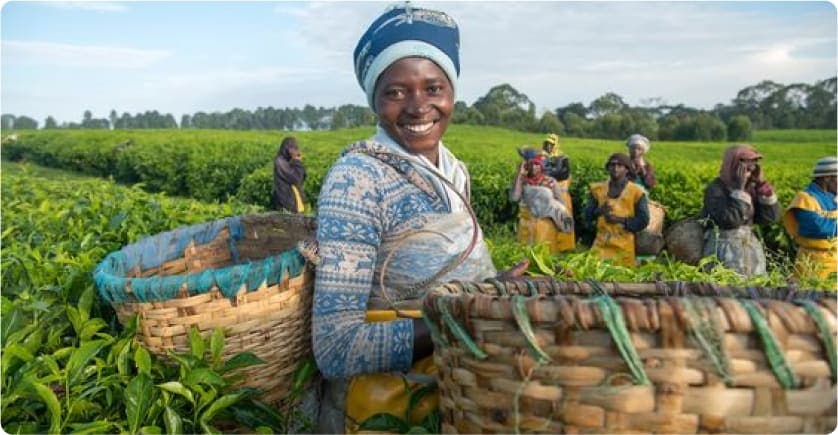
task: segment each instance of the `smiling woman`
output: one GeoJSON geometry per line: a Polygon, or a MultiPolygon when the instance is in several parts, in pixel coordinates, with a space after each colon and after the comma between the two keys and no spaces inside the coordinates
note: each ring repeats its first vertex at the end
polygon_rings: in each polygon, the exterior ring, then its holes
{"type": "MultiPolygon", "coordinates": [[[[355,424],[383,411],[406,420],[410,392],[401,378],[383,372],[432,371],[430,336],[421,318],[420,304],[428,289],[451,280],[477,281],[494,276],[496,272],[469,204],[470,182],[466,168],[441,142],[453,112],[459,64],[459,31],[453,20],[442,12],[404,6],[389,9],[371,25],[358,42],[354,57],[357,78],[379,120],[375,137],[349,145],[325,177],[319,197],[317,243],[321,260],[317,269],[312,323],[313,347],[318,366],[328,381],[320,419],[320,432],[337,433],[358,429],[355,424]]],[[[415,424],[425,415],[410,413],[415,424]]],[[[435,393],[425,398],[435,403],[435,393]]]]}

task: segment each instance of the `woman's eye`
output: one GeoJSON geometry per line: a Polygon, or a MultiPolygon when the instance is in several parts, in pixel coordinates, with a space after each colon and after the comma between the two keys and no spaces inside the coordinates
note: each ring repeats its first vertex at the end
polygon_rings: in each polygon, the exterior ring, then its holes
{"type": "Polygon", "coordinates": [[[385,95],[389,98],[402,98],[404,95],[404,91],[401,89],[396,88],[392,88],[385,91],[385,95]]]}
{"type": "Polygon", "coordinates": [[[441,93],[442,91],[442,87],[437,85],[435,85],[427,88],[428,93],[432,95],[437,95],[441,93]]]}

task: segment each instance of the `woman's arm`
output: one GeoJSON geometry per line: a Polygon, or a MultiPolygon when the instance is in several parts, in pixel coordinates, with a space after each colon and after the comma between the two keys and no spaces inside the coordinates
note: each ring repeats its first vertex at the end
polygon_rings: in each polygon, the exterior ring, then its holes
{"type": "Polygon", "coordinates": [[[634,216],[632,217],[625,218],[624,227],[629,231],[636,233],[645,229],[648,225],[650,217],[649,218],[648,200],[645,194],[635,203],[634,210],[634,216]]]}
{"type": "Polygon", "coordinates": [[[388,322],[366,323],[365,318],[383,226],[379,206],[383,199],[377,188],[380,181],[365,156],[351,155],[340,159],[325,177],[318,202],[318,220],[317,237],[321,260],[317,268],[312,318],[312,338],[314,354],[319,368],[326,378],[347,378],[358,374],[397,370],[409,370],[412,361],[414,328],[413,321],[407,318],[388,322]]]}
{"type": "Polygon", "coordinates": [[[651,189],[656,185],[656,181],[655,172],[652,164],[647,161],[645,165],[644,172],[642,176],[645,185],[647,189],[651,189]]]}
{"type": "Polygon", "coordinates": [[[755,210],[754,221],[756,224],[765,225],[777,222],[781,219],[782,211],[777,198],[770,183],[763,181],[757,187],[757,202],[755,210]]]}
{"type": "Polygon", "coordinates": [[[748,223],[752,210],[751,197],[743,190],[736,189],[731,190],[729,194],[717,179],[706,188],[704,198],[704,208],[711,220],[722,229],[734,229],[739,227],[748,223]]]}
{"type": "Polygon", "coordinates": [[[526,172],[526,168],[525,163],[522,162],[518,169],[518,171],[514,180],[512,188],[510,190],[509,199],[514,202],[518,202],[521,197],[523,185],[523,177],[526,172]]]}
{"type": "Polygon", "coordinates": [[[819,239],[826,239],[838,237],[838,220],[822,216],[816,212],[810,210],[806,210],[795,207],[792,211],[798,223],[800,236],[808,238],[819,239]]]}

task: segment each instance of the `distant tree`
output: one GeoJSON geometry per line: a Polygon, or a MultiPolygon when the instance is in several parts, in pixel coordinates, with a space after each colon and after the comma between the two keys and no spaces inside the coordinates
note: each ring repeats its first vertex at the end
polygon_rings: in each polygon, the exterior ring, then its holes
{"type": "Polygon", "coordinates": [[[20,116],[14,119],[14,129],[19,130],[33,130],[38,128],[38,121],[30,117],[26,116],[20,116]]]}
{"type": "Polygon", "coordinates": [[[609,92],[598,98],[592,102],[589,109],[589,113],[595,118],[596,118],[609,114],[617,113],[629,107],[620,96],[612,92],[609,92]]]}
{"type": "Polygon", "coordinates": [[[491,88],[487,94],[477,100],[473,105],[483,116],[485,124],[501,126],[509,128],[525,130],[534,130],[537,125],[535,118],[535,104],[525,94],[521,93],[507,83],[491,88]]]}
{"type": "Polygon", "coordinates": [[[727,123],[727,139],[730,141],[748,141],[751,137],[751,127],[752,127],[750,119],[744,115],[736,115],[727,123]]]}
{"type": "Polygon", "coordinates": [[[44,127],[44,129],[57,129],[58,125],[55,119],[51,116],[47,116],[45,120],[44,127]]]}
{"type": "Polygon", "coordinates": [[[183,114],[181,118],[180,129],[187,129],[192,128],[191,123],[191,116],[188,114],[183,114]]]}
{"type": "Polygon", "coordinates": [[[585,105],[580,102],[575,102],[563,107],[557,108],[556,113],[559,119],[566,122],[565,115],[572,113],[584,119],[586,119],[588,115],[588,110],[585,105]]]}
{"type": "Polygon", "coordinates": [[[119,118],[117,112],[113,109],[112,109],[109,114],[109,119],[111,127],[112,128],[116,128],[116,125],[119,118]]]}
{"type": "Polygon", "coordinates": [[[15,121],[16,117],[11,114],[3,114],[0,117],[0,124],[3,130],[11,130],[15,128],[15,121]]]}
{"type": "Polygon", "coordinates": [[[564,126],[556,115],[556,114],[550,111],[545,111],[539,121],[538,126],[538,131],[542,133],[554,133],[564,135],[564,126]]]}
{"type": "Polygon", "coordinates": [[[574,137],[589,137],[591,125],[590,121],[572,112],[570,112],[565,114],[564,118],[565,134],[574,137]]]}

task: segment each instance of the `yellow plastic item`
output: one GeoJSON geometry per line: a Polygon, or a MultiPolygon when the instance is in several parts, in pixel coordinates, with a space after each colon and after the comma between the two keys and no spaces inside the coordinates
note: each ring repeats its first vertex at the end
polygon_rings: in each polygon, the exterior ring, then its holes
{"type": "Polygon", "coordinates": [[[810,210],[830,219],[838,219],[838,210],[829,212],[822,210],[817,200],[808,193],[800,191],[793,199],[783,217],[783,223],[786,230],[791,235],[798,247],[795,265],[795,275],[799,277],[808,276],[817,276],[825,279],[832,273],[838,272],[838,256],[836,252],[838,248],[838,238],[824,239],[813,239],[799,236],[799,224],[794,216],[793,209],[810,210]]]}
{"type": "MultiPolygon", "coordinates": [[[[596,236],[591,250],[601,258],[610,259],[616,264],[628,267],[635,266],[635,234],[625,229],[621,223],[609,223],[601,215],[597,219],[597,227],[596,236]]],[[[628,182],[618,198],[608,198],[608,182],[591,183],[591,192],[598,206],[608,203],[611,209],[611,214],[617,217],[633,217],[635,205],[645,193],[641,187],[632,182],[628,182]]]]}
{"type": "MultiPolygon", "coordinates": [[[[388,413],[407,421],[412,425],[417,425],[439,406],[439,393],[428,394],[422,397],[408,420],[406,415],[411,394],[423,385],[410,381],[398,374],[384,373],[371,374],[356,376],[351,380],[347,390],[346,401],[346,426],[347,433],[357,433],[359,424],[373,415],[380,413],[388,413]]],[[[429,356],[415,363],[410,373],[429,375],[434,375],[437,371],[433,361],[433,357],[429,356]]]]}
{"type": "Polygon", "coordinates": [[[392,321],[401,318],[421,318],[423,313],[419,310],[402,310],[398,312],[391,310],[367,310],[365,317],[365,321],[368,323],[392,321]]]}
{"type": "Polygon", "coordinates": [[[305,209],[305,206],[302,200],[302,198],[297,186],[292,184],[291,189],[293,193],[297,207],[298,213],[304,213],[305,209]]]}

